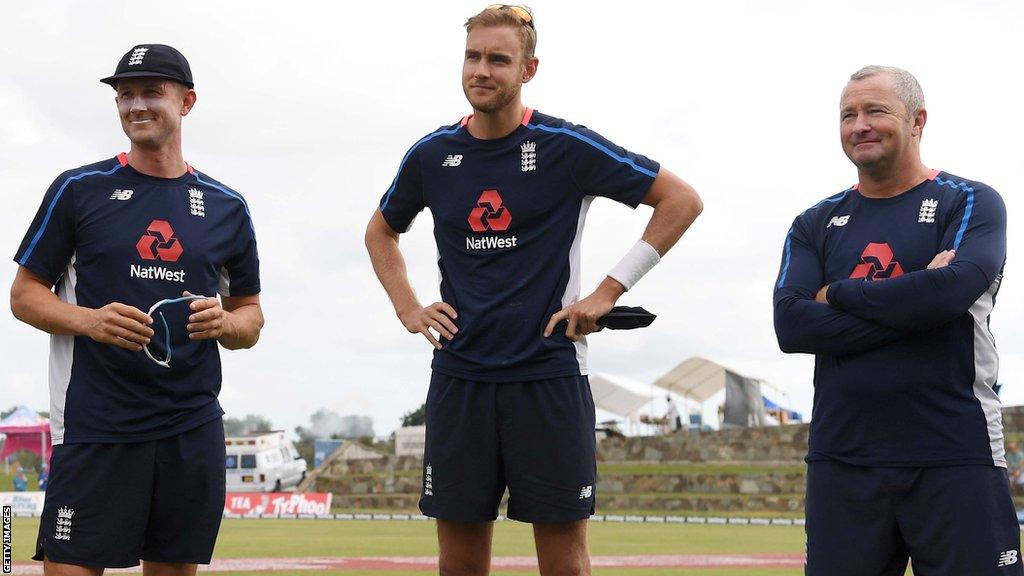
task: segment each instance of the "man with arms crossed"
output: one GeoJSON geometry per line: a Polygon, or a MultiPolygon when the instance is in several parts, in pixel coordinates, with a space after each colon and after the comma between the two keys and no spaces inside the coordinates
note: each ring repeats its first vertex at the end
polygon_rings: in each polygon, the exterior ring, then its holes
{"type": "Polygon", "coordinates": [[[101,80],[113,87],[122,127],[132,143],[129,153],[62,173],[52,184],[14,259],[20,266],[11,291],[11,307],[17,318],[50,334],[50,393],[54,448],[51,474],[35,552],[47,574],[101,574],[104,568],[136,566],[143,559],[146,575],[194,575],[197,563],[209,563],[224,509],[225,459],[222,412],[217,397],[222,380],[217,342],[229,350],[254,346],[263,324],[255,237],[247,205],[238,194],[182,160],[181,123],[197,99],[186,58],[169,46],[145,43],[124,54],[113,76],[101,80]],[[151,316],[144,311],[161,300],[218,293],[222,296],[168,303],[151,316]],[[162,365],[148,359],[142,349],[151,346],[162,365]]]}
{"type": "Polygon", "coordinates": [[[421,139],[409,151],[367,229],[366,242],[376,272],[406,329],[423,334],[436,348],[427,403],[427,431],[421,511],[438,519],[441,574],[488,574],[492,529],[506,485],[510,494],[508,517],[533,524],[541,574],[590,574],[585,522],[593,512],[595,475],[594,407],[587,378],[585,337],[622,294],[676,242],[703,208],[693,189],[654,161],[627,151],[587,129],[524,107],[519,90],[537,73],[536,36],[532,14],[524,7],[495,5],[468,19],[462,82],[474,113],[421,139]],[[579,300],[579,250],[585,214],[594,196],[609,197],[634,207],[642,202],[656,208],[642,239],[589,297],[579,300]],[[424,207],[432,211],[439,254],[442,302],[421,306],[409,283],[397,240],[424,207]],[[560,320],[567,320],[567,328],[555,330],[560,320]]]}
{"type": "Polygon", "coordinates": [[[920,158],[920,142],[927,117],[922,90],[912,74],[897,68],[869,66],[853,74],[841,97],[840,130],[843,150],[858,170],[858,184],[815,205],[796,218],[786,240],[774,298],[776,331],[782,351],[815,354],[815,392],[809,442],[806,517],[808,575],[849,576],[903,575],[910,557],[916,574],[943,576],[1023,574],[1019,554],[1019,531],[1007,479],[999,399],[996,393],[997,357],[988,322],[1002,276],[1006,247],[1006,214],[1001,197],[987,185],[924,166],[920,158]]]}

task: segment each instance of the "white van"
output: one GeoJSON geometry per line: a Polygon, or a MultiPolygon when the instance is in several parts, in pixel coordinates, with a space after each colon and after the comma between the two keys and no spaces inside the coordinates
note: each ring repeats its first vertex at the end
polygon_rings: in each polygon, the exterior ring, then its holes
{"type": "Polygon", "coordinates": [[[285,438],[285,430],[241,436],[229,437],[225,439],[226,455],[226,491],[231,492],[278,492],[285,488],[296,486],[305,479],[307,463],[299,454],[292,443],[285,438]]]}

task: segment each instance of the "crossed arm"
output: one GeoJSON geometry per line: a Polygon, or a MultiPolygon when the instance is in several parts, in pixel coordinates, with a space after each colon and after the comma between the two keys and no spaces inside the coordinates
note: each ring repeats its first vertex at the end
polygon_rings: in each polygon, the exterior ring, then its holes
{"type": "Polygon", "coordinates": [[[914,331],[926,329],[948,322],[968,312],[970,308],[998,279],[1005,259],[1006,237],[1005,207],[997,194],[990,189],[980,188],[971,195],[953,216],[941,242],[947,249],[940,251],[926,268],[883,281],[868,282],[858,279],[844,279],[828,284],[824,282],[820,258],[798,218],[788,236],[783,267],[775,293],[775,325],[780,347],[783,351],[834,355],[863,351],[888,343],[914,331]]]}

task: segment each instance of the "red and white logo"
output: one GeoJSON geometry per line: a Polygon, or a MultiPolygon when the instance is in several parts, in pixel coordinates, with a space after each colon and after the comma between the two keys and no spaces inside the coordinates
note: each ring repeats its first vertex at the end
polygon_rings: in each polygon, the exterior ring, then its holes
{"type": "Polygon", "coordinates": [[[476,207],[472,209],[468,219],[471,229],[475,232],[483,232],[490,231],[501,232],[507,230],[513,220],[507,207],[503,206],[498,190],[494,189],[483,190],[476,207]]]}
{"type": "Polygon", "coordinates": [[[895,261],[893,252],[888,243],[869,243],[861,255],[861,263],[855,267],[850,277],[851,279],[882,280],[897,277],[903,275],[904,271],[899,263],[895,261]]]}
{"type": "Polygon", "coordinates": [[[156,219],[150,223],[145,234],[139,240],[136,245],[137,250],[141,258],[145,260],[161,260],[167,262],[176,262],[183,253],[183,248],[180,242],[174,235],[174,231],[168,221],[156,219]]]}

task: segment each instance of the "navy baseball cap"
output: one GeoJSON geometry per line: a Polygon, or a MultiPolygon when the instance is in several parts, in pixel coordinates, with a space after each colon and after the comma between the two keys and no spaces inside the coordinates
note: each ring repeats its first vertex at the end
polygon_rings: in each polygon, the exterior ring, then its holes
{"type": "Polygon", "coordinates": [[[113,75],[99,80],[115,88],[119,79],[132,78],[155,77],[169,79],[184,85],[190,88],[194,87],[191,70],[187,60],[179,51],[170,46],[159,44],[141,44],[128,51],[120,60],[113,75]]]}

